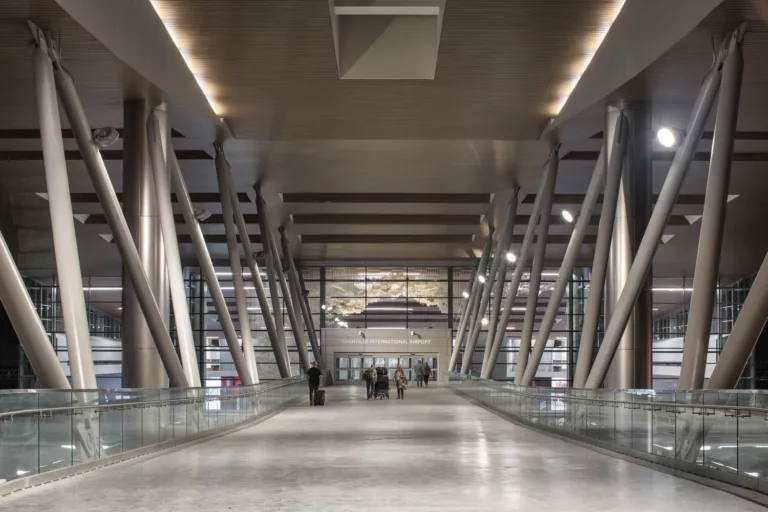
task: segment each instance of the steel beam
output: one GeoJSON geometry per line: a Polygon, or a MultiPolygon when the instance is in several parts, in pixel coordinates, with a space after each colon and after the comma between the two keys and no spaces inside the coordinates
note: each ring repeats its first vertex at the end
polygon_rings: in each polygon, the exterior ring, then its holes
{"type": "Polygon", "coordinates": [[[239,346],[238,337],[233,323],[209,252],[203,235],[194,213],[194,209],[177,160],[175,155],[172,151],[168,153],[173,188],[184,217],[202,273],[212,299],[229,348],[239,346]]]}
{"type": "Polygon", "coordinates": [[[289,246],[284,230],[280,229],[284,257],[288,264],[289,277],[295,290],[300,294],[300,306],[313,354],[314,361],[318,362],[318,366],[322,368],[320,349],[316,334],[311,312],[308,301],[306,289],[301,275],[298,271],[289,246]]]}
{"type": "Polygon", "coordinates": [[[147,120],[147,134],[157,202],[164,246],[177,338],[181,363],[188,381],[194,387],[201,387],[201,382],[195,348],[182,265],[179,253],[175,221],[171,201],[171,193],[169,167],[167,160],[168,153],[174,151],[169,142],[169,133],[167,115],[164,105],[157,106],[147,120]]]}
{"type": "MultiPolygon", "coordinates": [[[[536,313],[541,282],[541,276],[544,266],[547,239],[551,217],[556,178],[552,178],[544,192],[538,229],[537,244],[530,275],[529,290],[526,304],[526,308],[517,364],[515,373],[517,382],[517,375],[524,375],[527,368],[532,342],[533,327],[536,319],[536,313]]],[[[546,345],[548,339],[538,339],[538,345],[546,345]]]]}
{"type": "Polygon", "coordinates": [[[296,346],[298,353],[300,365],[305,373],[310,369],[310,363],[308,357],[307,345],[302,333],[302,326],[299,322],[294,308],[293,295],[299,291],[294,286],[293,293],[286,279],[276,242],[274,240],[271,223],[269,218],[268,211],[261,195],[257,193],[257,201],[261,202],[260,212],[260,216],[264,216],[264,223],[267,228],[266,233],[262,233],[262,238],[268,243],[275,267],[277,280],[281,290],[296,346]]]}
{"type": "Polygon", "coordinates": [[[461,370],[461,374],[466,375],[470,372],[476,344],[473,344],[471,334],[475,328],[475,325],[481,326],[481,319],[484,311],[480,309],[481,298],[486,287],[492,287],[492,283],[487,279],[486,275],[492,247],[494,230],[490,225],[487,243],[488,251],[484,251],[481,257],[476,278],[477,284],[477,292],[471,303],[470,315],[467,326],[469,336],[466,338],[466,346],[462,361],[461,370]]]}
{"type": "Polygon", "coordinates": [[[538,221],[542,213],[545,192],[553,189],[556,182],[559,163],[559,150],[558,146],[553,146],[550,155],[545,171],[542,176],[527,229],[523,241],[520,252],[517,258],[515,271],[502,310],[493,341],[492,351],[489,357],[486,376],[492,371],[496,364],[506,332],[506,330],[525,267],[529,258],[538,221]]]}
{"type": "Polygon", "coordinates": [[[717,56],[713,70],[707,76],[697,99],[686,131],[687,135],[676,153],[632,265],[625,285],[606,330],[604,338],[584,387],[593,389],[601,386],[610,366],[623,333],[646,278],[651,263],[689,167],[694,153],[703,131],[706,120],[714,102],[720,84],[723,55],[722,50],[717,56]]]}
{"type": "Polygon", "coordinates": [[[135,288],[137,297],[172,387],[190,387],[177,356],[169,333],[160,313],[158,304],[150,287],[138,253],[100,153],[92,138],[91,130],[71,76],[57,60],[54,67],[56,83],[63,107],[68,118],[84,162],[112,232],[127,271],[135,288]]]}
{"type": "Polygon", "coordinates": [[[607,157],[609,163],[605,178],[604,194],[598,231],[597,241],[594,251],[587,302],[573,384],[573,388],[583,388],[591,368],[601,308],[615,221],[616,209],[629,137],[629,125],[623,114],[619,110],[612,138],[606,139],[610,145],[607,157]]]}
{"type": "Polygon", "coordinates": [[[83,285],[64,150],[52,62],[48,54],[48,46],[44,35],[37,26],[31,25],[36,45],[33,55],[33,66],[46,181],[48,194],[57,273],[63,320],[66,336],[72,385],[76,389],[96,389],[97,385],[92,355],[88,320],[83,291],[83,285]]]}
{"type": "Polygon", "coordinates": [[[557,279],[536,337],[538,342],[534,345],[532,355],[525,368],[524,373],[519,385],[530,386],[534,379],[542,358],[547,341],[550,335],[557,316],[581,248],[583,239],[587,229],[599,196],[603,190],[606,175],[605,152],[604,147],[600,153],[576,222],[559,271],[557,279]]]}
{"type": "Polygon", "coordinates": [[[738,29],[731,37],[728,56],[725,60],[716,118],[709,173],[706,191],[694,277],[678,389],[700,389],[704,386],[706,364],[718,276],[728,191],[729,187],[735,135],[740,99],[744,63],[742,48],[744,32],[738,29]]]}

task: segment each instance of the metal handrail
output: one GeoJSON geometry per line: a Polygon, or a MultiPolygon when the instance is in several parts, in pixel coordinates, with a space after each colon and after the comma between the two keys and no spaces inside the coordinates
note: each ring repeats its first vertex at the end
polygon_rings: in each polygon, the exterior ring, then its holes
{"type": "MultiPolygon", "coordinates": [[[[648,405],[656,405],[670,407],[676,407],[692,409],[711,409],[727,411],[741,411],[755,413],[765,414],[768,420],[768,408],[763,408],[751,406],[727,405],[714,404],[710,405],[706,404],[691,404],[671,402],[637,401],[616,400],[603,398],[591,397],[582,397],[565,394],[555,398],[564,399],[570,399],[585,402],[595,402],[605,404],[616,404],[637,406],[648,405]]],[[[491,381],[483,380],[466,380],[476,385],[481,384],[502,391],[531,398],[553,398],[552,394],[547,395],[538,393],[532,394],[495,384],[490,384],[491,381]]]]}
{"type": "MultiPolygon", "coordinates": [[[[15,416],[29,416],[48,417],[55,413],[64,413],[87,409],[120,409],[128,407],[133,408],[146,408],[170,405],[178,403],[185,404],[213,401],[224,401],[256,395],[268,391],[295,384],[307,379],[303,377],[293,377],[290,382],[285,382],[234,395],[211,395],[195,397],[173,398],[162,400],[154,400],[135,402],[123,402],[111,404],[88,404],[59,407],[42,407],[34,409],[24,409],[0,413],[0,422],[11,422],[15,416]]],[[[167,388],[171,389],[228,389],[226,388],[167,388]]]]}

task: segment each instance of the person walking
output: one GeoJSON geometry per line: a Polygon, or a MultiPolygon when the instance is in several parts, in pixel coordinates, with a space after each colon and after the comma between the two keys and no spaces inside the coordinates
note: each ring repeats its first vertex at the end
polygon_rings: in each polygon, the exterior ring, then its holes
{"type": "Polygon", "coordinates": [[[364,379],[366,383],[366,391],[368,400],[372,399],[375,391],[375,387],[377,378],[377,373],[374,364],[372,363],[369,369],[365,370],[363,374],[364,379]]]}
{"type": "Polygon", "coordinates": [[[318,390],[320,386],[321,382],[322,372],[319,368],[319,365],[317,361],[314,361],[311,368],[307,371],[308,382],[309,386],[309,397],[310,407],[315,405],[314,397],[315,399],[315,394],[318,390]]]}
{"type": "Polygon", "coordinates": [[[414,371],[414,378],[417,384],[417,387],[423,387],[423,381],[424,367],[421,360],[418,360],[413,369],[414,371]]]}
{"type": "Polygon", "coordinates": [[[427,362],[425,361],[423,365],[423,377],[424,385],[428,387],[429,379],[431,375],[431,368],[427,362]]]}
{"type": "Polygon", "coordinates": [[[396,369],[395,376],[396,387],[397,389],[398,399],[404,399],[404,392],[407,387],[407,378],[401,364],[398,364],[396,369]]]}

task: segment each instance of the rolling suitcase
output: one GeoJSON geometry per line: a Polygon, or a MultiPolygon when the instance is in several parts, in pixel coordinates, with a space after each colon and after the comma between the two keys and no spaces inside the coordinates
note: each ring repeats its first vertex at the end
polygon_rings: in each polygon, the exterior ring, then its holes
{"type": "Polygon", "coordinates": [[[317,406],[324,406],[325,402],[325,390],[323,389],[319,389],[315,391],[314,396],[314,405],[317,406]]]}

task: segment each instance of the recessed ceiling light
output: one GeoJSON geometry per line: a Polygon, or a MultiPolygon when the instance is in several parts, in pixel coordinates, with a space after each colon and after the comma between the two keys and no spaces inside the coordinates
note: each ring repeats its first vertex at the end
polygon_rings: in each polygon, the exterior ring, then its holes
{"type": "Polygon", "coordinates": [[[483,317],[481,321],[481,324],[484,325],[488,325],[489,321],[487,317],[483,317]]]}
{"type": "Polygon", "coordinates": [[[669,148],[675,147],[678,142],[678,137],[674,130],[667,127],[663,127],[657,131],[657,139],[662,146],[669,148]]]}
{"type": "Polygon", "coordinates": [[[561,213],[562,217],[564,218],[566,222],[571,223],[573,223],[574,219],[574,217],[572,213],[568,210],[564,209],[561,213]]]}
{"type": "Polygon", "coordinates": [[[469,298],[470,294],[466,291],[464,291],[463,290],[462,295],[465,299],[469,298]]]}
{"type": "Polygon", "coordinates": [[[509,262],[514,263],[517,259],[516,255],[512,252],[511,251],[506,254],[506,258],[509,262]]]}
{"type": "Polygon", "coordinates": [[[484,275],[480,275],[479,277],[478,275],[478,281],[479,279],[480,283],[485,283],[486,281],[486,277],[484,275]]]}

